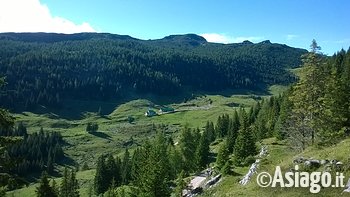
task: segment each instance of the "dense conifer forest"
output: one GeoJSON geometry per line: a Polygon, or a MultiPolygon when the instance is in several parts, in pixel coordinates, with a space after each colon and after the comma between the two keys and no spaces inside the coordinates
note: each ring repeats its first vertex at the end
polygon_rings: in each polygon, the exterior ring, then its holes
{"type": "Polygon", "coordinates": [[[139,40],[124,35],[85,33],[68,35],[62,34],[36,33],[1,33],[0,38],[0,75],[5,76],[8,84],[0,95],[1,105],[17,110],[25,110],[32,109],[39,104],[58,108],[65,99],[102,100],[116,100],[124,98],[133,93],[139,94],[150,93],[168,96],[180,95],[189,91],[217,91],[229,89],[237,89],[265,91],[267,86],[274,84],[288,84],[296,79],[287,71],[300,65],[299,57],[307,51],[278,44],[273,44],[268,41],[255,44],[248,41],[242,43],[225,45],[206,42],[204,38],[193,34],[169,36],[158,40],[139,40]]]}

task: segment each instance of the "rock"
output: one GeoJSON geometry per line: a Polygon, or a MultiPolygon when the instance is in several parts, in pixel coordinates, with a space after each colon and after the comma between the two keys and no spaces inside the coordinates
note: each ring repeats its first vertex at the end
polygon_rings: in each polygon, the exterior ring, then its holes
{"type": "Polygon", "coordinates": [[[334,159],[330,161],[331,164],[336,165],[336,163],[339,161],[334,159]]]}
{"type": "Polygon", "coordinates": [[[321,160],[320,163],[321,165],[325,165],[325,164],[329,163],[329,160],[325,159],[327,160],[321,160]]]}
{"type": "Polygon", "coordinates": [[[319,160],[318,160],[312,159],[314,160],[306,160],[304,163],[305,166],[312,168],[319,168],[320,166],[321,165],[319,160]]]}

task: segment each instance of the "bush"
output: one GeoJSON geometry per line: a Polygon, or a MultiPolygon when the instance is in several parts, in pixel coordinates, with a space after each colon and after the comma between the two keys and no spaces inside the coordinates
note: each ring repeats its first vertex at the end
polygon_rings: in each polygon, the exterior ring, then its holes
{"type": "Polygon", "coordinates": [[[90,133],[98,131],[98,124],[97,123],[93,123],[89,122],[87,125],[86,130],[89,134],[90,133]]]}
{"type": "Polygon", "coordinates": [[[130,124],[134,122],[135,118],[131,117],[133,116],[128,116],[128,118],[127,119],[130,124]]]}

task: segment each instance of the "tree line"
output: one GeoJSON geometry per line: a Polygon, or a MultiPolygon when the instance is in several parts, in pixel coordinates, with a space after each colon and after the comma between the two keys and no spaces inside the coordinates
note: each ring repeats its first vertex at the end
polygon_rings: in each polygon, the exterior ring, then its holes
{"type": "Polygon", "coordinates": [[[39,197],[78,197],[80,196],[79,189],[79,183],[76,177],[76,173],[73,169],[71,170],[70,170],[66,167],[65,167],[61,183],[59,186],[53,178],[51,184],[46,171],[43,171],[43,172],[40,178],[39,185],[36,189],[36,196],[39,197]]]}
{"type": "Polygon", "coordinates": [[[6,146],[1,154],[0,171],[4,177],[0,183],[1,186],[6,186],[10,191],[24,184],[21,178],[29,174],[39,172],[45,171],[51,174],[55,172],[55,164],[65,157],[62,147],[64,142],[61,135],[56,132],[50,133],[46,132],[41,128],[39,132],[28,134],[26,128],[23,123],[19,123],[14,129],[9,128],[0,130],[0,137],[11,138],[16,140],[6,146]]]}

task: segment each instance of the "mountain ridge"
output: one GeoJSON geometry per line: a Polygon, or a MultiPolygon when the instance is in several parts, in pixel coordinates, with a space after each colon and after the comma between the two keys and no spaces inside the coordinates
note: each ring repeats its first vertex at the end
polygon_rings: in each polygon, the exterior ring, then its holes
{"type": "MultiPolygon", "coordinates": [[[[143,41],[195,41],[203,43],[208,43],[222,45],[248,44],[281,44],[279,43],[273,43],[269,40],[264,40],[260,42],[254,43],[248,40],[245,40],[241,42],[231,43],[223,43],[211,42],[207,41],[204,37],[194,33],[178,34],[172,34],[159,39],[140,39],[129,35],[125,35],[110,33],[85,32],[79,33],[68,34],[62,33],[38,32],[4,32],[0,34],[0,40],[4,40],[8,39],[9,40],[31,42],[53,42],[68,41],[66,40],[72,41],[94,39],[99,39],[103,38],[108,39],[124,40],[143,41]]],[[[285,45],[284,43],[280,45],[285,45]]],[[[291,48],[296,48],[295,46],[291,48]]]]}
{"type": "Polygon", "coordinates": [[[0,95],[6,104],[25,107],[36,104],[58,106],[62,99],[80,99],[107,100],[120,98],[131,92],[169,96],[180,95],[185,92],[208,91],[219,91],[227,89],[239,89],[264,91],[269,86],[275,84],[287,84],[293,82],[296,78],[286,70],[301,65],[300,56],[308,51],[266,41],[255,44],[247,41],[241,43],[225,44],[212,43],[208,42],[202,37],[194,34],[172,35],[156,40],[141,40],[126,36],[112,34],[100,33],[61,34],[47,33],[1,33],[0,40],[1,47],[0,52],[1,63],[0,68],[0,76],[6,76],[8,84],[5,89],[6,94],[0,95]]]}

